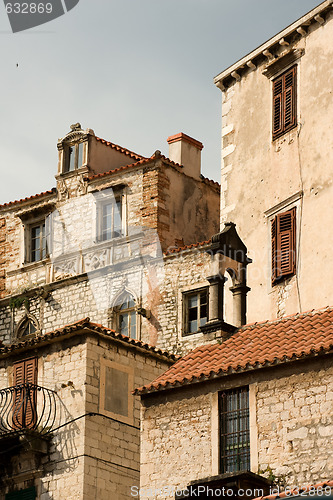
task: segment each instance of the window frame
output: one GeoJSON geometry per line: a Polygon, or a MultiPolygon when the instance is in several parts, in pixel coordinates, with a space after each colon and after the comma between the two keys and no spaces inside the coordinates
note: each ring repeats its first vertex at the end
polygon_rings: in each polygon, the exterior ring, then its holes
{"type": "Polygon", "coordinates": [[[97,242],[103,242],[110,241],[115,238],[121,237],[125,235],[124,226],[124,211],[123,206],[124,202],[122,193],[118,193],[120,194],[115,194],[113,200],[107,199],[99,202],[97,208],[97,242]],[[104,228],[104,210],[107,205],[111,205],[112,209],[111,220],[111,228],[104,228]],[[120,217],[120,231],[115,231],[115,210],[118,209],[120,217]],[[110,233],[110,237],[103,238],[103,234],[109,231],[110,233]],[[117,207],[118,203],[120,203],[120,211],[117,207]]]}
{"type": "Polygon", "coordinates": [[[99,399],[100,411],[107,416],[111,417],[118,421],[132,425],[134,422],[134,408],[132,392],[134,389],[134,366],[126,366],[107,359],[100,357],[100,388],[99,399]],[[107,367],[109,367],[124,373],[128,378],[128,390],[127,401],[128,415],[126,416],[111,411],[106,409],[105,406],[106,396],[105,398],[106,380],[106,371],[107,367]]]}
{"type": "MultiPolygon", "coordinates": [[[[191,332],[189,326],[189,298],[196,295],[200,297],[200,294],[204,292],[206,293],[206,321],[204,324],[209,320],[209,286],[200,287],[182,292],[183,313],[182,324],[182,337],[188,337],[200,333],[200,326],[204,325],[199,325],[196,331],[191,332]]],[[[198,303],[197,308],[200,312],[201,305],[200,298],[198,303]]],[[[197,315],[197,321],[200,322],[201,316],[197,315]]]]}
{"type": "MultiPolygon", "coordinates": [[[[250,441],[251,435],[250,412],[250,393],[249,386],[243,386],[218,392],[218,411],[219,443],[219,473],[223,474],[227,473],[249,471],[251,470],[251,454],[250,441]],[[237,439],[236,447],[236,453],[231,454],[226,452],[226,442],[227,436],[231,436],[233,433],[237,439]],[[237,424],[237,428],[236,432],[228,433],[228,415],[230,424],[230,414],[238,412],[237,424]],[[226,397],[236,395],[237,404],[237,408],[228,412],[226,397]],[[236,455],[236,467],[229,469],[227,460],[236,455]],[[242,434],[245,435],[245,439],[241,439],[242,434]],[[247,393],[245,398],[240,395],[247,393]],[[241,463],[246,463],[243,468],[241,463]],[[245,415],[239,415],[242,411],[245,415]],[[246,405],[242,406],[245,400],[246,405]],[[245,441],[245,446],[241,445],[245,441]],[[243,449],[243,453],[238,451],[243,449]],[[242,456],[244,459],[242,462],[242,456]]],[[[232,423],[234,427],[235,422],[232,423]]]]}
{"type": "Polygon", "coordinates": [[[49,258],[50,254],[51,236],[52,230],[52,226],[50,218],[46,216],[35,218],[23,223],[24,233],[24,264],[36,264],[45,260],[49,258]],[[39,250],[43,247],[43,251],[44,252],[40,253],[40,259],[33,258],[33,251],[34,253],[32,242],[32,230],[38,227],[41,228],[44,226],[45,228],[45,233],[43,237],[41,229],[40,234],[40,245],[44,241],[46,245],[42,247],[40,246],[39,250]]]}
{"type": "Polygon", "coordinates": [[[274,141],[297,126],[297,64],[296,64],[283,71],[279,76],[275,77],[272,81],[272,139],[274,141]],[[288,78],[291,74],[291,84],[288,86],[288,78]],[[290,120],[287,119],[290,114],[290,120]],[[281,89],[279,92],[279,86],[281,89]]]}
{"type": "Polygon", "coordinates": [[[80,141],[71,143],[67,143],[64,148],[64,156],[62,173],[66,174],[74,172],[79,169],[85,165],[85,145],[86,141],[80,141]],[[73,168],[71,166],[70,153],[72,149],[74,149],[74,153],[73,168]],[[80,148],[82,144],[82,148],[81,155],[82,161],[79,166],[80,154],[80,148]]]}
{"type": "Polygon", "coordinates": [[[296,205],[286,211],[281,212],[275,215],[271,222],[271,280],[273,286],[282,280],[296,274],[296,253],[297,249],[296,242],[296,205]],[[291,219],[288,226],[287,218],[291,219]],[[288,258],[284,257],[287,253],[288,258]]]}

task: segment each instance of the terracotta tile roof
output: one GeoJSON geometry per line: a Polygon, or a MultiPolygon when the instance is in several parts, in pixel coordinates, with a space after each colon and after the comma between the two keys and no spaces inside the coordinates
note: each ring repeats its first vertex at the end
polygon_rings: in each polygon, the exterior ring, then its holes
{"type": "Polygon", "coordinates": [[[312,485],[303,486],[289,490],[290,489],[277,493],[279,494],[274,494],[267,496],[258,497],[253,500],[275,500],[281,498],[288,498],[297,496],[301,494],[301,498],[311,498],[314,494],[318,494],[321,498],[332,498],[333,492],[333,480],[328,480],[323,482],[312,485]],[[331,493],[328,495],[323,494],[325,491],[325,487],[331,493]],[[307,496],[306,493],[310,492],[314,492],[310,494],[312,495],[307,496]]]}
{"type": "Polygon", "coordinates": [[[90,318],[88,317],[73,323],[44,334],[39,334],[38,336],[13,344],[4,344],[0,345],[0,358],[5,357],[17,351],[33,347],[33,348],[58,339],[70,335],[82,333],[93,332],[107,336],[115,340],[129,345],[135,348],[146,350],[152,354],[158,355],[166,358],[172,361],[179,359],[179,357],[138,340],[132,339],[102,325],[90,322],[90,318]]]}
{"type": "Polygon", "coordinates": [[[104,139],[95,136],[96,140],[118,151],[131,157],[132,158],[139,160],[144,159],[145,157],[141,155],[135,153],[126,148],[124,148],[118,145],[104,139]]]}
{"type": "Polygon", "coordinates": [[[165,252],[165,255],[170,255],[181,252],[182,251],[188,250],[196,248],[203,246],[209,245],[211,243],[211,239],[201,242],[197,242],[192,244],[186,245],[179,247],[173,247],[169,249],[165,252]]]}
{"type": "Polygon", "coordinates": [[[100,178],[122,171],[139,166],[145,165],[154,160],[153,156],[150,158],[145,158],[138,161],[134,163],[130,164],[105,172],[98,174],[91,175],[86,177],[89,181],[92,180],[100,178]]]}
{"type": "Polygon", "coordinates": [[[13,206],[11,205],[22,203],[28,201],[33,200],[51,195],[56,193],[56,188],[52,188],[52,189],[38,194],[27,197],[22,199],[16,200],[0,205],[0,209],[6,207],[13,206]]]}
{"type": "Polygon", "coordinates": [[[144,393],[157,391],[226,375],[260,368],[329,352],[333,349],[333,308],[327,308],[320,311],[313,311],[273,321],[244,326],[221,344],[217,343],[198,347],[175,363],[172,367],[149,385],[136,389],[136,393],[144,393]]]}

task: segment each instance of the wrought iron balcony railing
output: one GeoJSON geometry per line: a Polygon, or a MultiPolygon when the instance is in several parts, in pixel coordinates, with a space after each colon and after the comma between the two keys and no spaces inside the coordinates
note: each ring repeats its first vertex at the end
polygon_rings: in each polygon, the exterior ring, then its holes
{"type": "Polygon", "coordinates": [[[41,434],[45,435],[52,432],[56,418],[56,394],[54,391],[32,384],[27,383],[3,389],[0,390],[0,438],[13,434],[21,433],[24,431],[35,431],[41,434]]]}

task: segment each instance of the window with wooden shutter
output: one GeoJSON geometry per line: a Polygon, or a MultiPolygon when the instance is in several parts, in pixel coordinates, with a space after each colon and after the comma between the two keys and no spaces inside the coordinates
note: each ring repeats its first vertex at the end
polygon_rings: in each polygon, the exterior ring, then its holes
{"type": "Polygon", "coordinates": [[[296,266],[296,207],[286,212],[277,215],[272,222],[271,229],[272,257],[272,282],[273,284],[281,278],[295,274],[296,266]]]}
{"type": "Polygon", "coordinates": [[[296,74],[297,66],[290,69],[273,81],[273,140],[274,140],[297,125],[296,112],[296,74]]]}
{"type": "Polygon", "coordinates": [[[14,364],[14,379],[15,393],[13,407],[13,413],[12,417],[13,421],[13,427],[17,429],[33,428],[37,420],[37,400],[36,396],[37,370],[37,358],[31,358],[14,364]]]}

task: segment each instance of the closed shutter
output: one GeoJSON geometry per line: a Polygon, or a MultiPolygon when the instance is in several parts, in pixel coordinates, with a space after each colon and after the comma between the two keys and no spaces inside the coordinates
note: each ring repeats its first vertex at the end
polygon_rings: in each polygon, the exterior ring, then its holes
{"type": "Polygon", "coordinates": [[[272,223],[272,279],[273,283],[282,277],[294,274],[296,269],[296,207],[290,210],[276,216],[272,223]]]}
{"type": "Polygon", "coordinates": [[[32,358],[15,364],[14,365],[14,385],[18,387],[15,390],[13,409],[13,427],[16,429],[29,428],[33,428],[37,420],[37,411],[36,388],[35,386],[37,382],[37,358],[32,358]],[[25,384],[31,384],[31,386],[27,385],[25,384]]]}
{"type": "Polygon", "coordinates": [[[292,128],[296,125],[296,73],[297,67],[295,66],[289,70],[275,80],[273,82],[273,140],[292,128]]]}
{"type": "Polygon", "coordinates": [[[296,123],[296,84],[296,67],[294,67],[286,73],[283,78],[284,78],[283,84],[284,90],[284,100],[283,98],[284,108],[283,121],[284,131],[286,131],[293,127],[296,123]]]}
{"type": "Polygon", "coordinates": [[[282,77],[273,82],[273,136],[277,136],[283,131],[282,122],[282,95],[283,81],[283,77],[282,77]]]}

